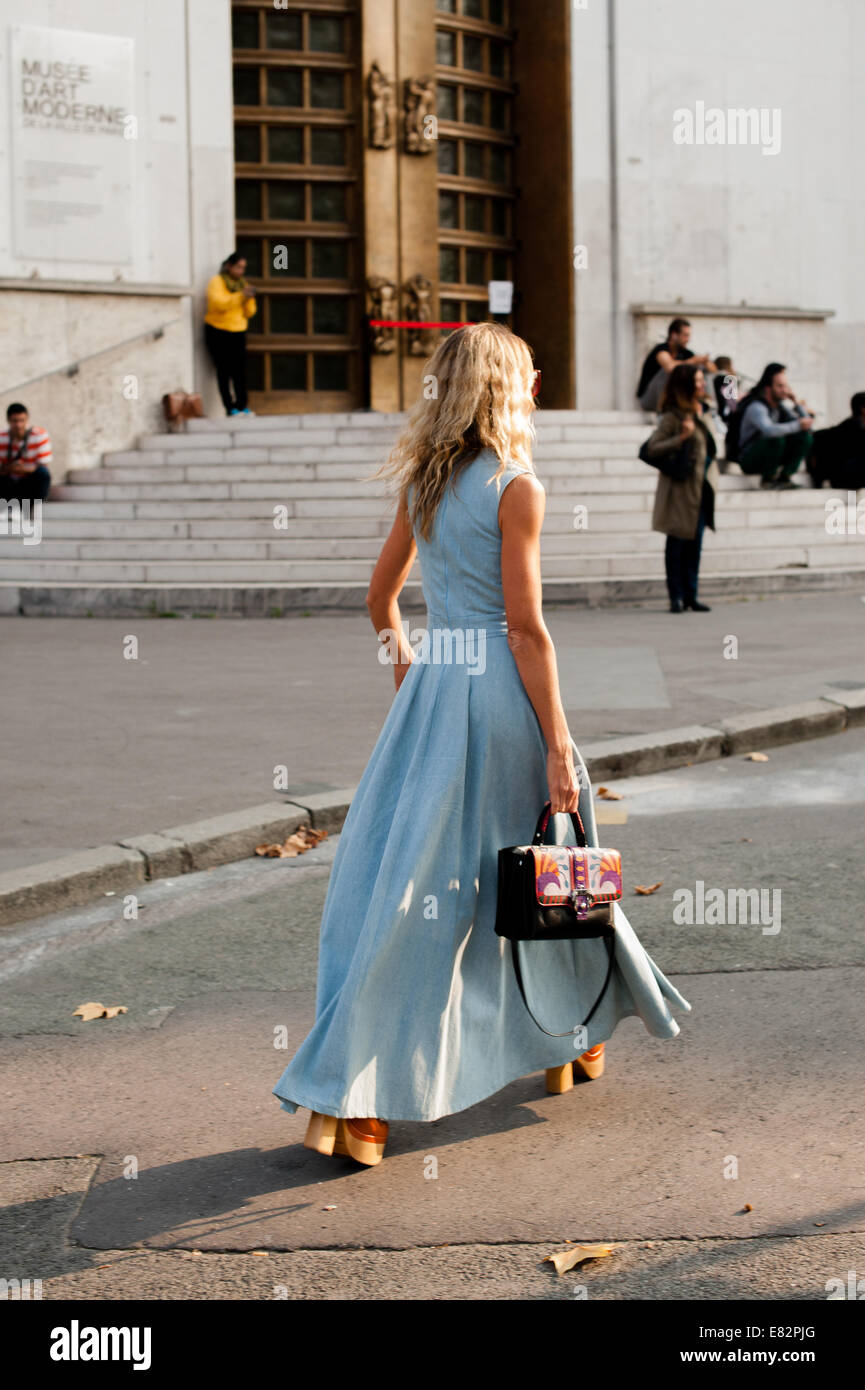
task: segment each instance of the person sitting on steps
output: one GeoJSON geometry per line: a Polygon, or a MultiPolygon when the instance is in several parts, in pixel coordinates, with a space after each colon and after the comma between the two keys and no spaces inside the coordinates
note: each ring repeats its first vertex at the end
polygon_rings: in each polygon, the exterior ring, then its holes
{"type": "Polygon", "coordinates": [[[783,364],[774,362],[767,365],[748,399],[742,404],[738,448],[738,461],[741,471],[746,474],[761,474],[761,488],[793,488],[792,476],[811,452],[813,441],[812,429],[814,422],[804,402],[795,397],[789,385],[783,364]],[[792,403],[792,410],[785,405],[786,400],[792,403]]]}
{"type": "Polygon", "coordinates": [[[51,483],[51,476],[48,466],[52,461],[52,448],[49,435],[45,429],[31,425],[27,407],[18,401],[7,408],[7,429],[0,432],[0,496],[4,501],[41,500],[47,499],[51,483]]]}
{"type": "Polygon", "coordinates": [[[636,394],[643,409],[653,411],[658,409],[661,396],[670,374],[677,363],[687,361],[694,367],[699,366],[711,371],[716,371],[716,365],[706,353],[697,357],[687,345],[691,336],[691,324],[686,318],[675,318],[669,325],[666,341],[658,344],[649,352],[643,364],[636,394]]]}

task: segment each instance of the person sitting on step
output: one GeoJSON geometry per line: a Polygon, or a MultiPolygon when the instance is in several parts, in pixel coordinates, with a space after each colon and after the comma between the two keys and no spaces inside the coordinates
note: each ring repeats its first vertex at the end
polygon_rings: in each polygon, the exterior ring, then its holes
{"type": "Polygon", "coordinates": [[[739,431],[738,462],[743,474],[761,474],[761,488],[791,488],[798,485],[790,481],[804,459],[810,455],[813,442],[812,428],[814,422],[804,402],[796,398],[788,382],[784,365],[774,362],[767,365],[748,400],[740,407],[742,413],[739,431]]]}
{"type": "Polygon", "coordinates": [[[52,449],[49,434],[44,428],[30,425],[29,412],[24,404],[16,401],[7,408],[7,429],[0,431],[0,496],[4,501],[19,500],[43,500],[47,498],[51,483],[51,476],[48,466],[52,461],[52,449]]]}
{"type": "Polygon", "coordinates": [[[865,392],[857,392],[850,400],[851,415],[833,427],[816,431],[813,438],[813,449],[806,466],[815,487],[822,487],[827,479],[833,488],[856,491],[865,488],[865,392]]]}

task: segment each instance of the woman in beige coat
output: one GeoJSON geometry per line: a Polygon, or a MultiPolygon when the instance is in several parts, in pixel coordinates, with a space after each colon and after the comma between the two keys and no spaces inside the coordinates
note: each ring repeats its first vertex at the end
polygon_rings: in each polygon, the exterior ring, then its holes
{"type": "Polygon", "coordinates": [[[704,391],[704,377],[701,369],[681,363],[671,371],[660,404],[660,414],[656,428],[646,445],[646,452],[653,461],[669,456],[671,460],[683,449],[687,451],[689,468],[681,480],[659,472],[652,522],[653,529],[667,535],[665,566],[671,613],[682,613],[685,609],[704,613],[710,608],[697,600],[698,575],[703,532],[706,525],[714,529],[714,501],[719,478],[715,439],[702,414],[701,401],[704,391]]]}

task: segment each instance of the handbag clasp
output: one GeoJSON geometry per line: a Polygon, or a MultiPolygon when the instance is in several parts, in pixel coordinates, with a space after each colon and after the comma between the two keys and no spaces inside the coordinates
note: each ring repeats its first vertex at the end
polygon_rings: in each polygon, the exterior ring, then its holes
{"type": "Polygon", "coordinates": [[[578,920],[583,920],[587,917],[591,902],[590,896],[585,891],[579,890],[574,890],[570,895],[578,920]]]}

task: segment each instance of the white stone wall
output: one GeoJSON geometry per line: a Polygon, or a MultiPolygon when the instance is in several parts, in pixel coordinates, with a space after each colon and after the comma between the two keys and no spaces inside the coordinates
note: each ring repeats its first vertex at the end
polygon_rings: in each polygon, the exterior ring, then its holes
{"type": "MultiPolygon", "coordinates": [[[[865,193],[861,133],[865,123],[865,87],[860,76],[865,35],[865,4],[855,0],[723,0],[588,0],[572,9],[576,240],[589,248],[589,269],[577,272],[578,403],[585,408],[632,407],[640,344],[631,306],[642,303],[669,306],[669,319],[681,304],[835,310],[827,324],[822,386],[830,418],[844,416],[851,391],[865,388],[865,278],[861,271],[861,248],[865,240],[865,193]],[[763,155],[761,145],[674,143],[674,112],[684,108],[696,113],[698,101],[708,108],[780,111],[780,146],[777,154],[763,155]]],[[[815,327],[809,320],[744,318],[722,329],[745,370],[756,376],[767,359],[786,361],[792,381],[813,380],[815,327]]]]}
{"type": "Polygon", "coordinates": [[[231,12],[230,0],[186,0],[189,77],[190,200],[194,298],[193,339],[195,388],[202,393],[207,414],[224,415],[211,363],[203,346],[203,321],[206,285],[227,254],[234,249],[234,165],[231,12]]]}
{"type": "Polygon", "coordinates": [[[5,388],[0,396],[0,412],[4,421],[7,406],[19,400],[29,408],[32,422],[48,429],[53,447],[52,479],[59,483],[69,469],[99,466],[103,452],[129,447],[138,436],[165,428],[160,403],[163,394],[172,389],[192,389],[190,296],[143,296],[5,290],[0,291],[0,313],[8,329],[0,337],[0,378],[5,388]],[[53,367],[77,362],[97,352],[99,356],[81,362],[79,371],[71,377],[64,372],[42,375],[53,367]],[[164,335],[155,340],[150,332],[131,343],[127,339],[164,326],[164,335]],[[21,331],[8,331],[9,325],[18,325],[21,331]]]}
{"type": "MultiPolygon", "coordinates": [[[[6,328],[0,344],[1,406],[21,397],[53,437],[57,481],[69,467],[94,466],[104,451],[131,447],[137,435],[160,427],[162,394],[173,389],[201,390],[208,412],[222,413],[211,368],[203,353],[203,290],[234,241],[230,0],[141,0],[122,5],[113,0],[29,0],[25,12],[17,0],[0,0],[0,73],[8,86],[12,25],[127,37],[134,42],[134,108],[138,133],[133,145],[134,244],[130,263],[114,267],[94,257],[93,263],[22,256],[13,239],[10,197],[0,199],[0,308],[6,328]],[[71,378],[54,369],[97,353],[71,378]],[[170,325],[159,340],[141,334],[163,324],[170,325]]],[[[0,178],[12,189],[10,103],[0,103],[0,178]]],[[[94,137],[82,137],[81,158],[87,160],[94,137]]],[[[51,134],[45,134],[45,159],[51,158],[51,134]]],[[[71,45],[86,50],[86,38],[71,45]]]]}
{"type": "MultiPolygon", "coordinates": [[[[690,310],[686,315],[692,326],[692,337],[689,346],[696,354],[708,352],[713,361],[719,354],[732,358],[734,370],[752,379],[743,383],[748,388],[758,379],[762,367],[769,361],[780,362],[787,367],[787,376],[794,393],[817,412],[817,427],[825,425],[827,405],[826,388],[827,332],[824,320],[772,317],[712,315],[690,310]]],[[[650,348],[666,338],[670,315],[648,313],[634,316],[634,338],[638,368],[650,348]]]]}

